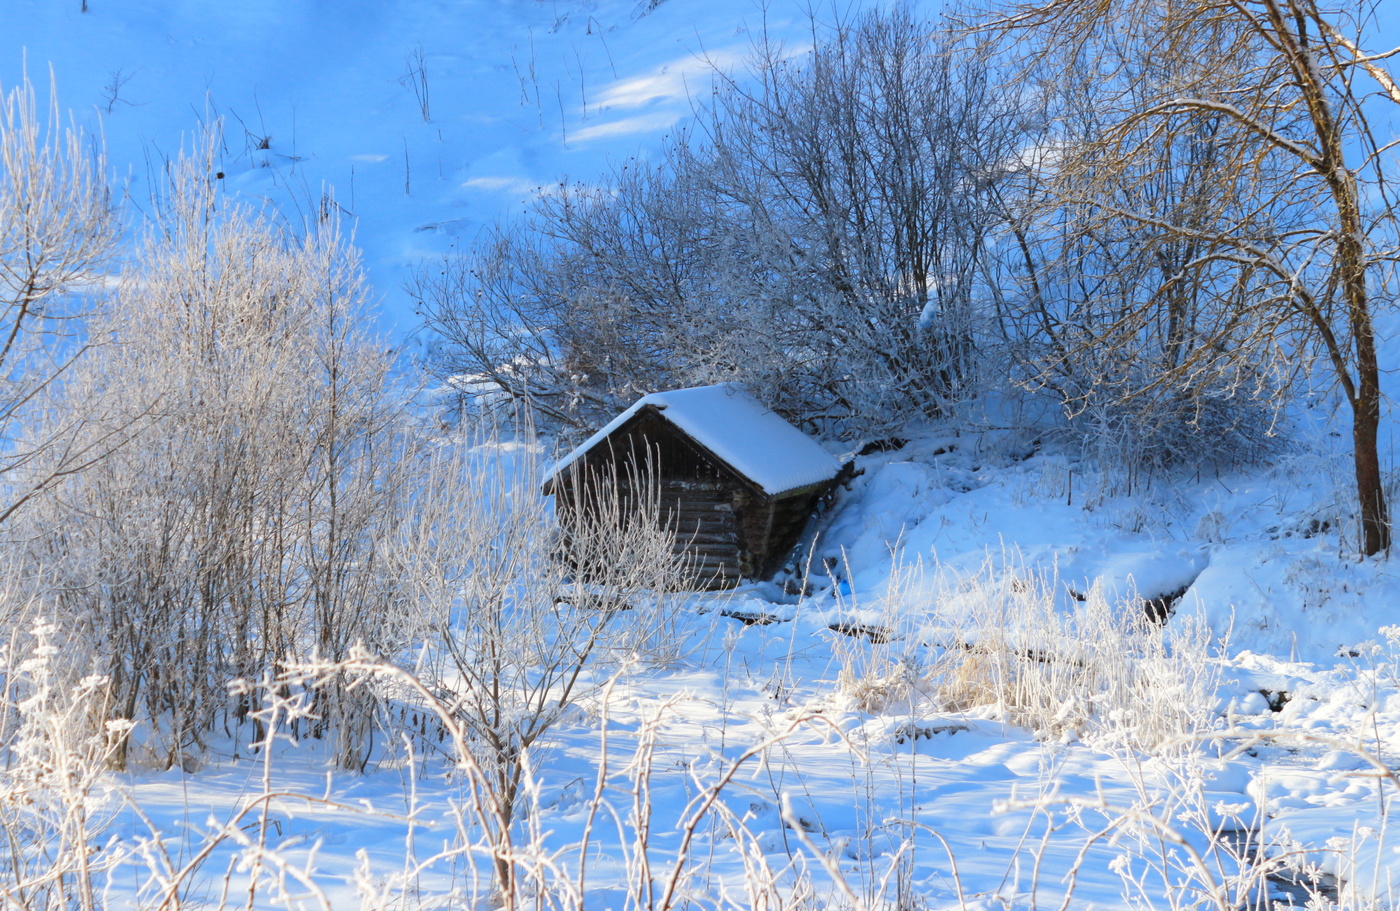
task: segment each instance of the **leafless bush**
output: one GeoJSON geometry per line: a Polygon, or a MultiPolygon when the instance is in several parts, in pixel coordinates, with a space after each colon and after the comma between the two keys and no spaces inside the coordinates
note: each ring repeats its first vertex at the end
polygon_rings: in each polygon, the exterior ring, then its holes
{"type": "Polygon", "coordinates": [[[1104,126],[1098,113],[1105,97],[1119,91],[1135,97],[1149,78],[1170,82],[1173,74],[1152,69],[1150,76],[1115,58],[1119,71],[1102,83],[1046,83],[1035,147],[1021,155],[1003,187],[1004,227],[989,263],[988,285],[1010,358],[1021,365],[1017,378],[1023,386],[1051,394],[1092,449],[1121,463],[1131,471],[1249,460],[1268,451],[1247,444],[1252,437],[1268,442],[1293,364],[1239,316],[1240,288],[1228,256],[1220,255],[1218,237],[1238,220],[1242,179],[1223,150],[1219,119],[1204,115],[1159,133],[1139,124],[1135,138],[1144,144],[1143,158],[1112,174],[1095,155],[1104,126]],[[1122,213],[1133,208],[1154,212],[1150,222],[1140,222],[1122,213]]]}
{"type": "Polygon", "coordinates": [[[432,711],[441,717],[467,754],[478,822],[491,849],[494,885],[502,902],[513,908],[522,891],[516,846],[530,811],[531,768],[541,761],[551,729],[575,713],[615,675],[634,663],[673,659],[676,646],[673,618],[683,603],[683,565],[674,554],[674,538],[657,516],[658,497],[623,496],[613,485],[594,486],[576,505],[567,528],[572,565],[559,560],[560,529],[541,492],[538,452],[531,444],[506,442],[490,430],[457,446],[428,453],[419,467],[420,482],[393,552],[426,638],[425,660],[414,670],[432,711]]]}
{"type": "Polygon", "coordinates": [[[1127,382],[1115,392],[1107,387],[1094,395],[1071,420],[1088,452],[1096,456],[1102,469],[1149,473],[1185,466],[1226,468],[1260,462],[1283,449],[1281,396],[1276,390],[1254,383],[1254,387],[1218,382],[1195,386],[1170,387],[1149,394],[1133,395],[1127,382]]]}
{"type": "MultiPolygon", "coordinates": [[[[217,718],[238,724],[258,706],[227,696],[227,683],[300,656],[343,657],[358,639],[389,649],[397,603],[380,561],[377,538],[387,529],[396,503],[394,409],[386,397],[388,364],[378,346],[361,331],[366,299],[355,258],[332,222],[313,226],[301,237],[215,195],[206,148],[171,165],[170,185],[139,256],[122,280],[112,312],[90,330],[108,342],[74,368],[48,419],[59,428],[99,400],[110,410],[85,430],[95,440],[140,419],[141,434],[116,453],[68,481],[26,519],[27,561],[46,587],[44,608],[109,680],[111,718],[142,722],[132,735],[146,761],[177,766],[187,751],[197,756],[217,718]]],[[[365,704],[340,705],[326,686],[317,734],[348,736],[338,750],[343,766],[361,765],[368,729],[348,733],[371,714],[365,704]]],[[[57,457],[29,466],[38,479],[60,469],[57,457]]],[[[30,430],[40,440],[52,435],[47,423],[30,430]]]]}
{"type": "Polygon", "coordinates": [[[1009,131],[993,129],[1003,107],[975,53],[932,25],[899,10],[871,12],[849,22],[814,26],[816,47],[795,59],[778,46],[759,45],[750,74],[718,84],[711,105],[664,150],[660,162],[629,161],[596,187],[563,185],[541,195],[526,218],[500,227],[475,249],[421,268],[411,288],[438,341],[439,368],[462,387],[528,401],[548,420],[586,425],[644,391],[728,380],[739,380],[776,408],[833,432],[857,434],[941,413],[961,395],[974,358],[977,323],[971,298],[995,164],[1009,131]]]}

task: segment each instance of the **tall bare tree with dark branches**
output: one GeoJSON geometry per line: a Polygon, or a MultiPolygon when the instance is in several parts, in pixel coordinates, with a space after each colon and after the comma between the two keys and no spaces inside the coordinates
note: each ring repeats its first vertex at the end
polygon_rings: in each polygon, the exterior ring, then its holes
{"type": "Polygon", "coordinates": [[[1377,443],[1382,403],[1374,314],[1394,302],[1393,268],[1400,250],[1389,190],[1394,167],[1367,120],[1376,103],[1400,103],[1400,91],[1384,67],[1392,53],[1366,51],[1378,2],[1324,8],[1313,0],[1113,0],[1053,0],[1002,6],[993,20],[995,30],[1016,40],[1031,72],[1060,85],[1097,81],[1094,130],[1046,143],[1051,205],[1072,207],[1090,224],[1115,225],[1124,239],[1147,239],[1170,256],[1154,295],[1129,296],[1127,305],[1086,338],[1095,347],[1134,337],[1164,312],[1164,298],[1198,292],[1201,319],[1174,323],[1165,336],[1167,357],[1143,383],[1168,386],[1209,377],[1227,377],[1261,358],[1295,362],[1302,351],[1320,354],[1350,408],[1362,555],[1389,550],[1391,532],[1377,443]],[[1207,136],[1211,165],[1186,198],[1195,217],[1147,189],[1163,176],[1165,145],[1205,151],[1207,136]]]}

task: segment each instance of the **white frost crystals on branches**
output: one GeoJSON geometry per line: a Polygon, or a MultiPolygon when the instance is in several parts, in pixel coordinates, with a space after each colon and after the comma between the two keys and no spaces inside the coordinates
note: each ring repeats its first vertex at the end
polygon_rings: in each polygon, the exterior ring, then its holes
{"type": "Polygon", "coordinates": [[[40,620],[30,631],[12,631],[0,654],[3,686],[0,690],[0,750],[4,770],[0,777],[0,906],[26,909],[75,908],[90,911],[101,906],[100,895],[106,877],[120,858],[120,852],[95,853],[113,811],[108,763],[126,731],[119,721],[94,728],[92,719],[103,717],[109,693],[106,679],[95,675],[80,676],[82,668],[64,655],[63,638],[52,624],[40,620]]]}
{"type": "Polygon", "coordinates": [[[850,437],[884,432],[949,412],[979,376],[974,340],[981,327],[971,297],[988,223],[995,166],[1014,144],[1006,105],[975,48],[959,44],[954,34],[899,9],[866,11],[829,26],[812,20],[817,46],[796,58],[776,42],[757,41],[748,73],[717,75],[713,96],[692,125],[676,130],[656,161],[634,159],[619,166],[598,186],[566,183],[536,199],[526,217],[499,225],[476,248],[423,264],[409,288],[437,341],[438,369],[531,405],[552,425],[587,427],[645,393],[726,381],[742,382],[762,401],[812,428],[850,437]]]}
{"type": "MultiPolygon", "coordinates": [[[[89,330],[108,341],[72,369],[51,420],[58,426],[93,401],[105,403],[105,420],[120,426],[142,419],[136,439],[66,483],[24,517],[28,564],[47,589],[45,608],[110,682],[109,717],[140,724],[136,736],[148,761],[181,766],[185,752],[198,756],[216,719],[242,719],[257,706],[229,700],[226,684],[298,655],[343,658],[356,638],[390,651],[396,613],[375,543],[395,502],[395,409],[386,398],[388,363],[382,349],[360,331],[366,301],[355,257],[333,222],[311,225],[301,238],[216,193],[209,179],[209,145],[171,164],[169,189],[138,257],[119,285],[112,308],[89,330]]],[[[327,687],[318,725],[348,738],[351,718],[366,719],[367,707],[342,708],[327,687]]],[[[367,727],[340,747],[343,765],[362,763],[367,727]]],[[[30,431],[44,438],[47,424],[30,431]]],[[[41,477],[49,464],[35,460],[41,477]]]]}
{"type": "Polygon", "coordinates": [[[82,321],[92,311],[91,294],[112,264],[122,233],[120,214],[106,181],[106,162],[100,147],[62,117],[52,85],[48,105],[39,104],[33,85],[27,79],[0,95],[0,473],[6,477],[8,489],[0,499],[0,522],[61,478],[82,469],[122,442],[129,427],[104,425],[102,432],[91,433],[99,408],[68,411],[63,420],[47,422],[44,434],[35,433],[35,424],[60,378],[96,343],[82,321]]]}

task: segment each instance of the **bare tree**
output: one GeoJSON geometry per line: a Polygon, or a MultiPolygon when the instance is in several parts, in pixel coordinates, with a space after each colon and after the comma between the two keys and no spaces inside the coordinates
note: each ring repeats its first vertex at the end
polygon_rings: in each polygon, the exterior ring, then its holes
{"type": "Polygon", "coordinates": [[[977,331],[973,287],[1001,159],[1011,150],[1019,131],[1014,107],[1001,97],[979,49],[966,45],[953,33],[896,7],[825,25],[812,21],[813,51],[795,58],[781,44],[760,45],[753,81],[730,80],[700,125],[713,148],[716,194],[730,210],[741,211],[752,236],[768,242],[755,263],[786,278],[779,311],[809,357],[828,364],[811,399],[834,398],[849,412],[886,415],[896,422],[945,413],[973,371],[977,331]]]}
{"type": "Polygon", "coordinates": [[[1059,0],[1004,7],[994,27],[1027,41],[1036,68],[1062,86],[1094,78],[1113,86],[1098,97],[1093,135],[1054,147],[1054,200],[1153,240],[1162,257],[1163,278],[1149,297],[1127,296],[1124,310],[1107,326],[1107,339],[1132,337],[1177,300],[1199,293],[1208,300],[1207,319],[1178,320],[1165,328],[1160,366],[1135,385],[1180,385],[1197,377],[1247,373],[1250,358],[1287,363],[1305,349],[1319,352],[1350,407],[1362,554],[1386,551],[1392,538],[1377,446],[1381,401],[1373,312],[1393,299],[1391,270],[1397,255],[1397,232],[1389,198],[1390,166],[1367,120],[1368,96],[1400,97],[1376,56],[1363,51],[1376,4],[1325,10],[1311,0],[1203,0],[1165,5],[1148,2],[1101,4],[1059,0]],[[1210,218],[1193,217],[1166,197],[1140,191],[1166,174],[1191,174],[1164,163],[1164,149],[1173,143],[1211,156],[1206,180],[1192,184],[1182,201],[1209,208],[1210,218]]]}
{"type": "Polygon", "coordinates": [[[67,421],[51,424],[43,438],[27,432],[57,380],[94,345],[94,337],[84,332],[83,318],[91,312],[91,292],[110,263],[121,236],[120,216],[106,183],[106,163],[100,147],[63,118],[52,86],[47,107],[39,104],[29,79],[0,96],[0,448],[0,469],[13,485],[0,503],[0,522],[60,478],[85,468],[121,441],[123,427],[108,428],[108,434],[83,434],[84,443],[74,442],[94,410],[71,411],[67,421]],[[42,460],[44,471],[32,470],[42,460]]]}

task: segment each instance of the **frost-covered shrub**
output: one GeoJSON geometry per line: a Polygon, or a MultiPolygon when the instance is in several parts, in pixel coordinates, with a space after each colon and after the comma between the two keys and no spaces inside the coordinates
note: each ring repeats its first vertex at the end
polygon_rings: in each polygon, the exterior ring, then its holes
{"type": "MultiPolygon", "coordinates": [[[[56,495],[35,501],[16,519],[26,546],[15,551],[73,649],[93,656],[93,668],[110,679],[108,718],[137,723],[132,759],[170,767],[204,751],[211,731],[245,722],[258,695],[230,700],[228,684],[299,657],[342,658],[357,641],[388,652],[399,643],[397,578],[383,562],[377,540],[389,529],[399,498],[405,436],[390,390],[389,358],[365,330],[368,297],[355,252],[332,219],[297,234],[265,215],[220,197],[210,180],[213,138],[205,137],[203,147],[169,165],[158,216],[112,292],[113,307],[86,330],[104,340],[68,371],[41,424],[28,430],[38,440],[74,426],[78,451],[114,450],[76,474],[64,471],[62,455],[31,460],[26,475],[58,478],[56,495]],[[102,420],[85,419],[95,401],[104,403],[102,420]]],[[[358,769],[365,761],[375,706],[363,691],[328,684],[318,691],[317,718],[299,733],[339,739],[341,765],[358,769]]]]}
{"type": "Polygon", "coordinates": [[[1200,388],[1171,388],[1158,394],[1116,398],[1111,392],[1094,396],[1075,420],[1086,446],[1106,464],[1150,471],[1182,466],[1233,466],[1254,463],[1279,451],[1280,441],[1279,399],[1220,384],[1210,384],[1200,388]]]}
{"type": "Polygon", "coordinates": [[[457,443],[427,454],[416,473],[418,483],[408,511],[385,550],[398,568],[423,648],[413,656],[414,672],[386,664],[376,669],[401,679],[413,678],[421,691],[413,711],[438,719],[418,733],[424,750],[442,749],[443,731],[450,733],[458,769],[478,792],[471,811],[492,852],[492,880],[509,908],[531,875],[515,857],[533,807],[534,768],[546,753],[553,731],[580,716],[580,705],[598,699],[628,667],[675,662],[685,647],[677,619],[695,579],[661,518],[659,497],[624,493],[614,484],[591,485],[566,511],[570,560],[560,559],[561,519],[541,494],[540,450],[528,444],[506,442],[489,423],[457,443]]]}
{"type": "Polygon", "coordinates": [[[851,436],[887,433],[917,419],[942,414],[964,394],[979,357],[973,288],[1001,152],[990,149],[1010,133],[988,128],[1001,107],[982,65],[950,35],[896,7],[832,25],[815,22],[816,48],[796,57],[780,47],[759,46],[751,72],[719,82],[695,128],[678,131],[656,161],[631,160],[593,185],[561,185],[537,198],[529,215],[501,227],[467,253],[424,266],[411,286],[437,342],[438,367],[472,395],[498,389],[531,402],[548,421],[588,425],[647,391],[736,380],[774,408],[829,433],[851,436]]]}
{"type": "Polygon", "coordinates": [[[120,860],[119,852],[98,853],[99,839],[112,810],[106,797],[111,785],[103,780],[123,729],[106,722],[106,702],[112,697],[107,678],[82,674],[70,655],[64,655],[55,626],[42,622],[27,631],[14,631],[0,650],[0,828],[0,876],[6,908],[97,908],[105,874],[120,860]]]}

